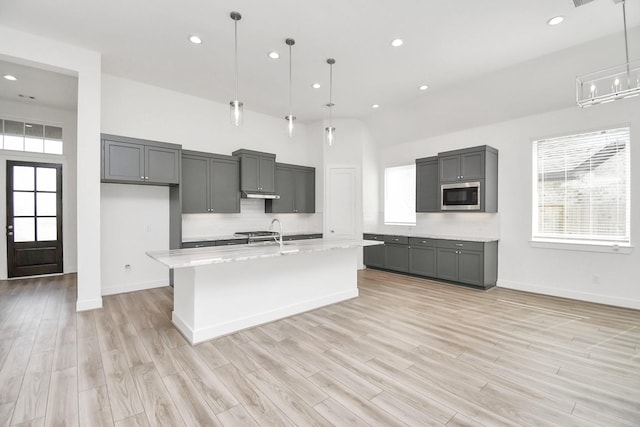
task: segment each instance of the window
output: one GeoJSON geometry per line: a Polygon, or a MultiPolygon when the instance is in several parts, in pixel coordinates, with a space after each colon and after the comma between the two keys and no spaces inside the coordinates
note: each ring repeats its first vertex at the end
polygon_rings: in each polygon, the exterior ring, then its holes
{"type": "Polygon", "coordinates": [[[533,240],[572,243],[629,245],[630,240],[630,131],[627,127],[535,141],[533,145],[533,240]]]}
{"type": "Polygon", "coordinates": [[[0,149],[51,154],[63,154],[62,128],[58,127],[34,123],[26,123],[18,121],[0,119],[0,149]]]}
{"type": "Polygon", "coordinates": [[[415,225],[416,221],[415,199],[416,195],[416,179],[415,164],[411,165],[385,168],[384,207],[384,224],[415,225]]]}

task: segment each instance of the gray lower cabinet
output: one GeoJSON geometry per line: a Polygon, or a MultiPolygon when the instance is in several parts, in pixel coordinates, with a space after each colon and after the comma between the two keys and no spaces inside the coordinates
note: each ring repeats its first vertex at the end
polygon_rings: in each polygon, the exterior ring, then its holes
{"type": "Polygon", "coordinates": [[[409,273],[419,275],[432,277],[436,277],[436,239],[413,238],[413,237],[409,239],[409,273]]]}
{"type": "Polygon", "coordinates": [[[469,285],[487,288],[495,285],[497,278],[497,242],[478,242],[447,240],[437,240],[437,277],[444,280],[453,281],[469,285]]]}
{"type": "Polygon", "coordinates": [[[239,173],[239,159],[235,157],[218,155],[207,153],[184,150],[182,154],[182,213],[240,213],[239,173]]]}
{"type": "MultiPolygon", "coordinates": [[[[368,246],[363,248],[364,265],[377,268],[384,268],[385,245],[376,245],[374,246],[368,246]]],[[[366,240],[384,241],[384,235],[364,234],[363,238],[366,240]]]]}
{"type": "Polygon", "coordinates": [[[380,268],[440,279],[486,289],[495,285],[497,280],[497,241],[487,242],[479,242],[382,235],[364,234],[364,240],[372,240],[385,241],[385,246],[372,246],[364,248],[364,264],[368,267],[380,268]]]}
{"type": "Polygon", "coordinates": [[[280,197],[280,199],[269,199],[265,201],[265,212],[270,213],[315,213],[315,168],[302,166],[276,163],[275,170],[275,191],[280,197]]]}
{"type": "Polygon", "coordinates": [[[404,272],[409,272],[409,253],[408,238],[404,236],[385,236],[384,241],[385,241],[384,250],[385,248],[384,259],[384,268],[395,271],[404,272]]]}
{"type": "Polygon", "coordinates": [[[440,197],[439,174],[439,158],[436,156],[416,160],[416,212],[440,212],[440,197]]]}
{"type": "Polygon", "coordinates": [[[144,184],[165,185],[180,184],[180,161],[181,149],[179,145],[112,135],[102,134],[101,139],[102,148],[101,181],[106,182],[144,184]]]}
{"type": "Polygon", "coordinates": [[[232,155],[240,157],[240,187],[241,191],[252,192],[258,192],[273,193],[275,190],[275,154],[266,153],[242,149],[233,152],[232,155]]]}

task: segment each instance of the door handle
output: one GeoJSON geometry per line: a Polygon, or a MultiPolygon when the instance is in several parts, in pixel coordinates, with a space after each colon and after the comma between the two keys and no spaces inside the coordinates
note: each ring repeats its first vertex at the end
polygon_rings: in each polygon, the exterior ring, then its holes
{"type": "Polygon", "coordinates": [[[8,237],[9,236],[12,236],[14,234],[12,233],[14,232],[11,231],[7,232],[8,237]]]}
{"type": "Polygon", "coordinates": [[[7,228],[9,230],[13,230],[13,225],[8,225],[7,228]]]}

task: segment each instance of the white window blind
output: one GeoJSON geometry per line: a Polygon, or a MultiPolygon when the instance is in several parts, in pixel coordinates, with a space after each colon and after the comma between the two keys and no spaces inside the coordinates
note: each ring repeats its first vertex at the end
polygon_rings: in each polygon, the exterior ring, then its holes
{"type": "Polygon", "coordinates": [[[384,220],[385,224],[415,225],[416,221],[416,211],[415,207],[416,189],[416,179],[415,164],[411,165],[385,168],[384,216],[384,220]]]}
{"type": "Polygon", "coordinates": [[[533,240],[555,241],[572,243],[609,244],[630,244],[630,129],[626,127],[535,141],[533,145],[533,240]]]}

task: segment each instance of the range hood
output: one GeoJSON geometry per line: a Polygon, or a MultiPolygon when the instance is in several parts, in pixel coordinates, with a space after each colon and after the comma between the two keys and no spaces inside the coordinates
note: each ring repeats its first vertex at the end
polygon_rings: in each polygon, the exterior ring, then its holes
{"type": "Polygon", "coordinates": [[[258,192],[246,191],[242,191],[241,193],[241,197],[243,198],[254,199],[280,199],[280,195],[274,193],[266,192],[258,192]]]}

